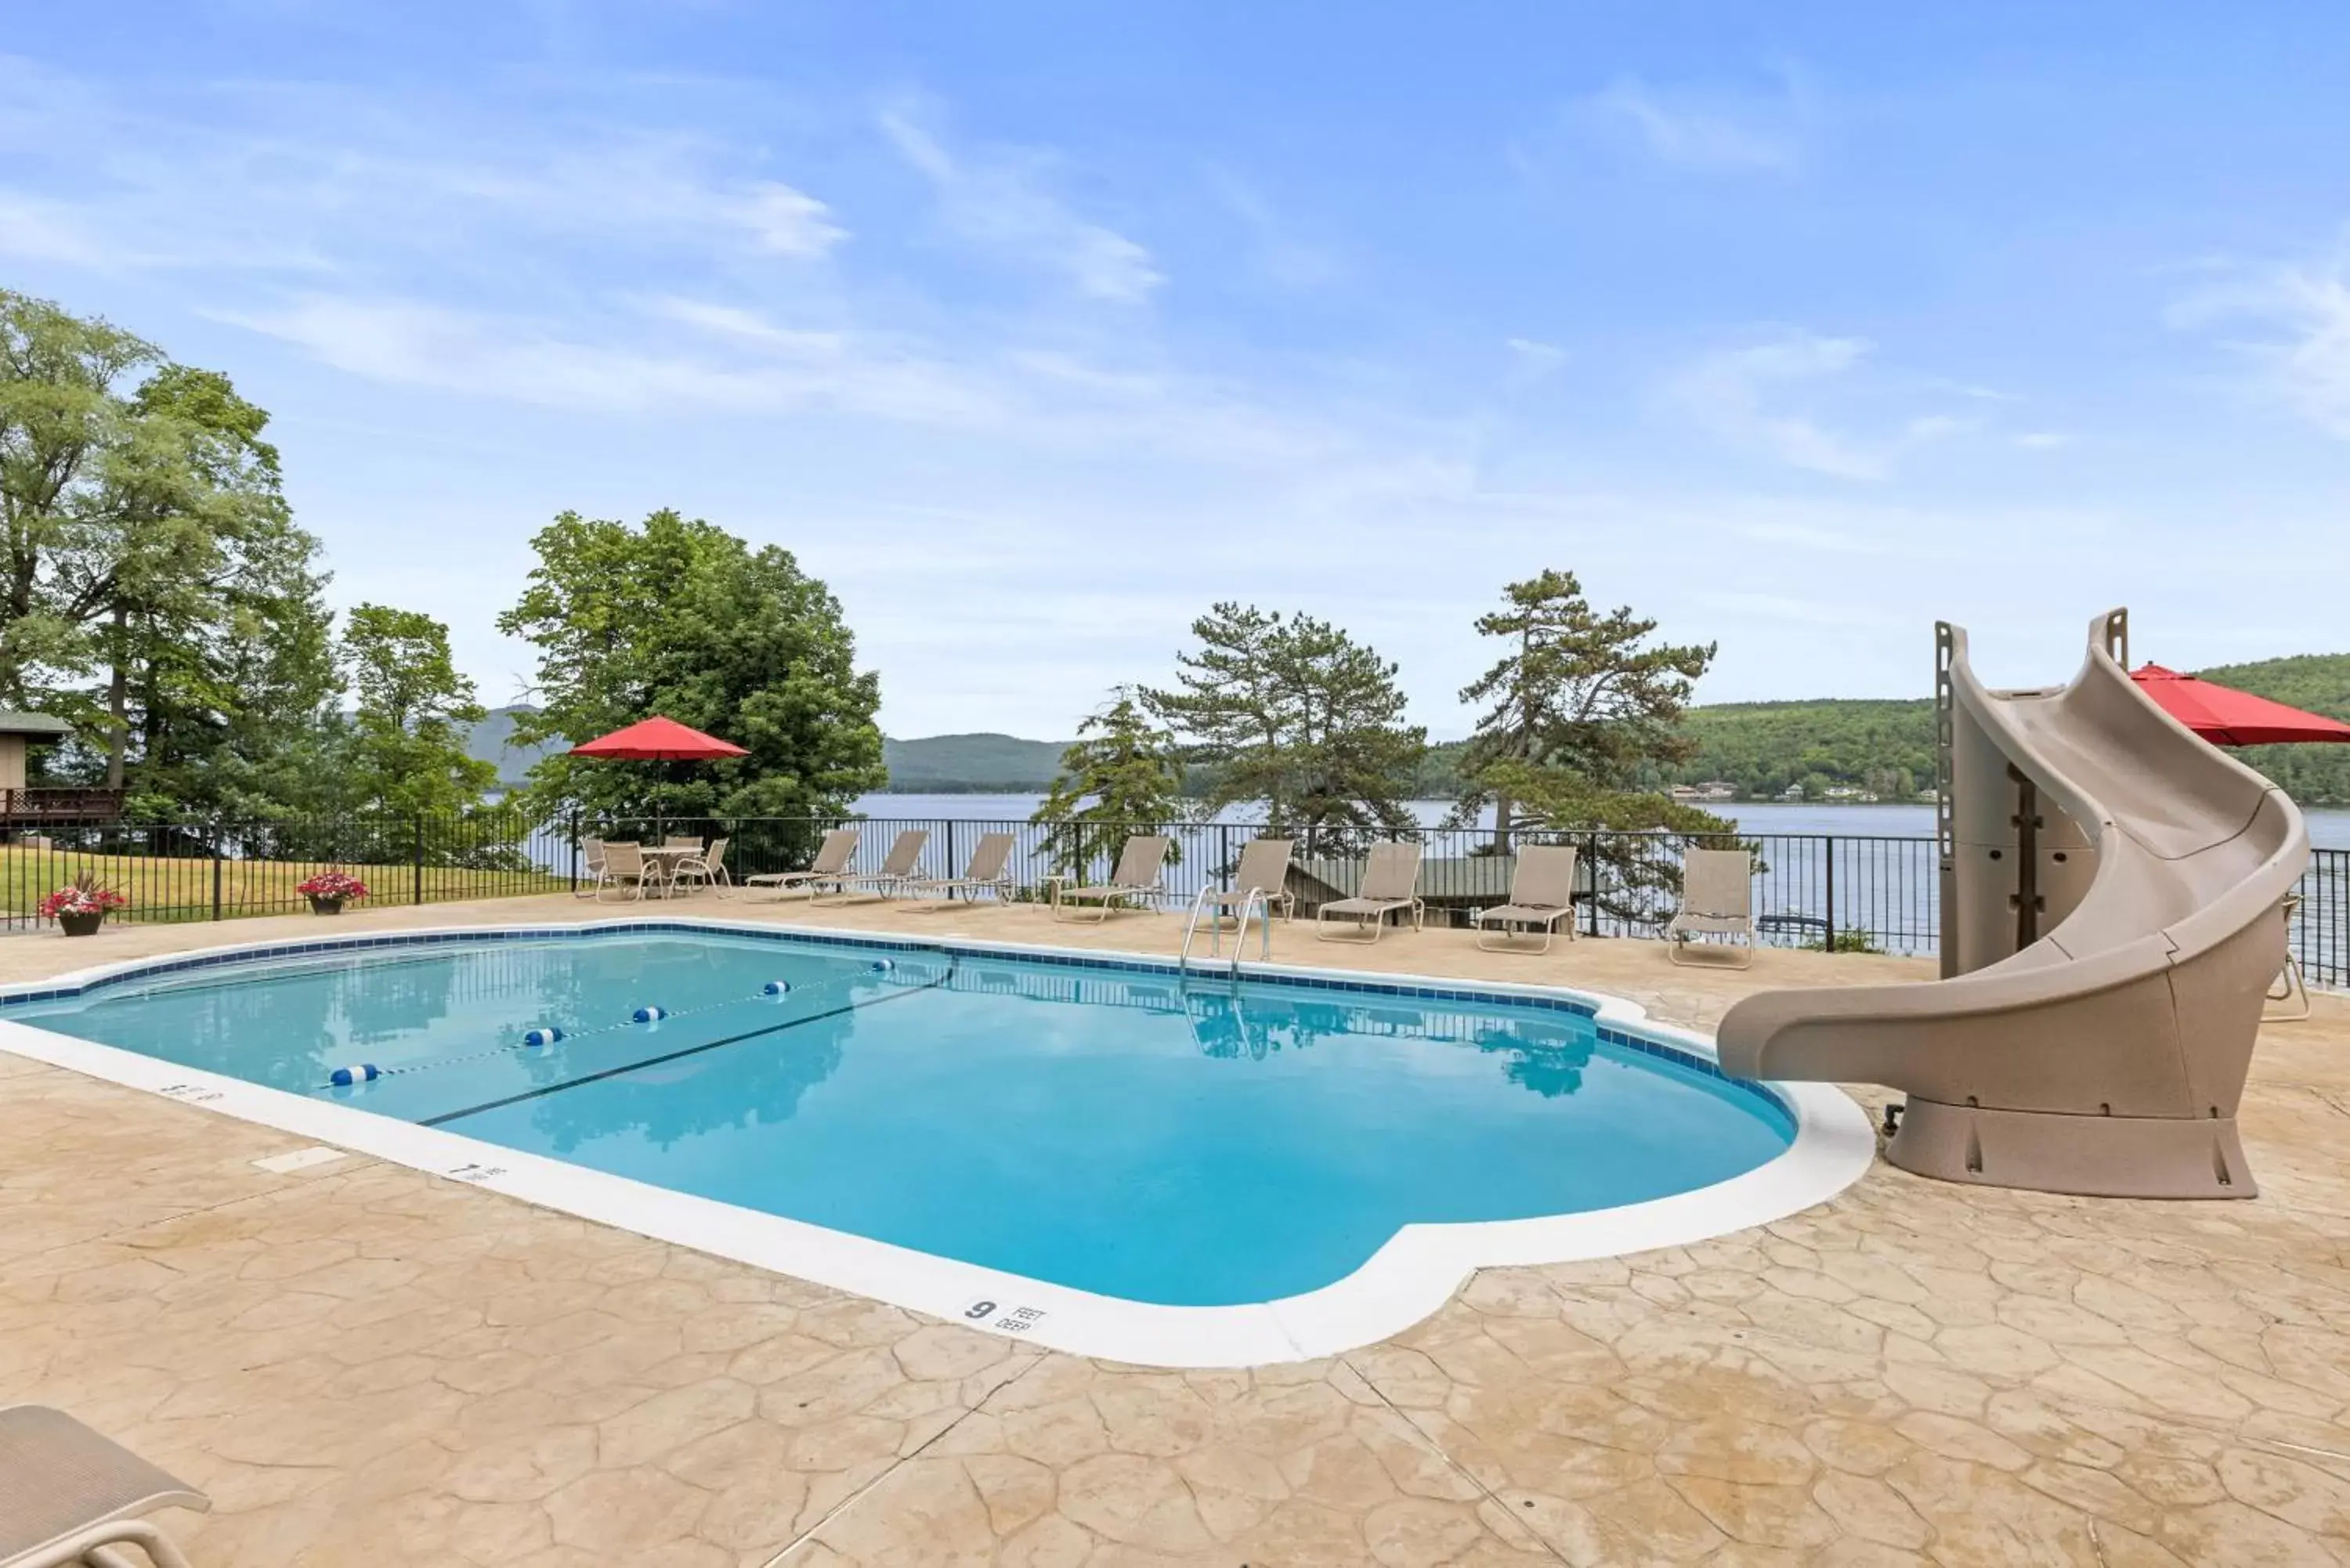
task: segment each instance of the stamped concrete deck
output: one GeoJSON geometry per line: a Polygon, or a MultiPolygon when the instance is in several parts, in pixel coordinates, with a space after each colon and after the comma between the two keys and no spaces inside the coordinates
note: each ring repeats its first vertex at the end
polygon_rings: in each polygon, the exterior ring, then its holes
{"type": "MultiPolygon", "coordinates": [[[[1053,1355],[356,1157],[285,1176],[252,1166],[298,1139],[0,1054],[0,1400],[60,1404],[212,1493],[214,1513],[167,1519],[202,1567],[303,1563],[1061,1565],[1514,1564],[2350,1564],[2350,1002],[2323,996],[2314,1022],[2272,1027],[2256,1061],[2242,1125],[2263,1196],[2226,1206],[2097,1201],[1940,1186],[1880,1166],[1835,1202],[1762,1230],[1608,1262],[1484,1272],[1437,1315],[1385,1345],[1302,1367],[1174,1375],[1053,1355]]],[[[1484,956],[1452,931],[1341,951],[1283,931],[1277,959],[1578,984],[1638,999],[1665,1020],[1706,1027],[1746,989],[1924,971],[1910,961],[1773,952],[1744,974],[1673,969],[1655,944],[1584,941],[1538,959],[1484,956]]],[[[935,915],[786,907],[761,919],[1169,950],[1172,921],[1129,917],[1098,932],[1051,925],[1034,909],[935,915]]],[[[143,953],[317,930],[305,919],[0,940],[0,980],[143,953]]],[[[348,914],[353,928],[583,918],[590,909],[563,898],[348,914]]]]}

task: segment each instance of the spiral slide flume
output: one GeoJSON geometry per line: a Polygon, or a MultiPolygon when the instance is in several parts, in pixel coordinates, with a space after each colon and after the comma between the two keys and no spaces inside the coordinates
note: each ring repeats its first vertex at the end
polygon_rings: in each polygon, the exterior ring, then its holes
{"type": "Polygon", "coordinates": [[[2093,622],[2087,659],[2069,685],[2042,691],[1991,691],[1972,676],[1963,630],[1940,627],[1937,694],[1941,731],[1942,981],[1912,984],[1761,992],[1733,1006],[1717,1033],[1723,1068],[1753,1078],[1880,1084],[1907,1093],[1908,1107],[1887,1154],[1896,1166],[1947,1179],[2074,1193],[2152,1198],[2250,1198],[2256,1193],[2234,1121],[2266,993],[2286,958],[2282,906],[2309,858],[2300,812],[2280,790],[2166,714],[2127,676],[2126,613],[2117,610],[2093,622]]]}

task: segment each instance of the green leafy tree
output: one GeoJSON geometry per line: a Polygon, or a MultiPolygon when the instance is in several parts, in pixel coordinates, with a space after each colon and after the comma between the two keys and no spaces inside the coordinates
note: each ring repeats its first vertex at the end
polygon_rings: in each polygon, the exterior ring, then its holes
{"type": "Polygon", "coordinates": [[[1460,819],[1472,821],[1487,804],[1494,809],[1498,846],[1505,852],[1522,819],[1557,824],[1559,808],[1593,809],[1605,795],[1633,789],[1643,770],[1669,765],[1687,755],[1690,745],[1679,728],[1694,680],[1710,666],[1716,646],[1652,643],[1658,623],[1622,607],[1603,615],[1591,607],[1574,574],[1552,570],[1504,588],[1505,607],[1478,618],[1476,630],[1503,642],[1503,656],[1461,692],[1461,701],[1482,708],[1460,762],[1460,819]]]}
{"type": "MultiPolygon", "coordinates": [[[[637,525],[563,513],[533,541],[539,558],[516,605],[499,618],[500,628],[537,646],[536,711],[517,713],[513,744],[559,739],[577,743],[659,712],[746,748],[747,756],[711,763],[607,763],[552,755],[532,769],[533,793],[540,802],[575,804],[598,819],[650,816],[823,817],[844,815],[858,795],[885,784],[877,674],[856,669],[854,641],[836,597],[780,546],[752,547],[715,525],[663,509],[637,525]]],[[[805,852],[808,833],[795,826],[764,851],[790,856],[805,852]]]]}
{"type": "Polygon", "coordinates": [[[337,691],[314,539],[296,526],[282,494],[277,453],[261,436],[269,418],[217,373],[170,363],[155,347],[99,319],[78,317],[47,302],[0,290],[0,701],[47,709],[77,725],[77,739],[48,759],[54,776],[129,789],[133,810],[241,812],[273,806],[317,782],[299,756],[337,691]]]}
{"type": "Polygon", "coordinates": [[[495,782],[495,766],[469,755],[465,742],[472,725],[485,716],[472,681],[453,667],[446,625],[422,613],[363,603],[350,611],[341,641],[358,705],[350,732],[351,785],[357,805],[402,815],[454,813],[478,805],[484,791],[495,782]]]}
{"type": "Polygon", "coordinates": [[[1199,649],[1179,654],[1176,687],[1141,692],[1147,710],[1181,733],[1193,757],[1208,766],[1205,805],[1210,815],[1237,802],[1263,802],[1268,832],[1297,836],[1306,857],[1354,852],[1375,837],[1410,835],[1418,826],[1406,804],[1426,746],[1424,728],[1404,722],[1406,701],[1395,680],[1398,668],[1327,621],[1222,602],[1192,624],[1199,649]]]}
{"type": "Polygon", "coordinates": [[[1097,863],[1113,863],[1128,835],[1182,821],[1186,811],[1182,795],[1183,759],[1172,735],[1153,724],[1130,688],[1120,687],[1108,705],[1087,717],[1079,726],[1078,738],[1061,754],[1059,774],[1031,821],[1049,826],[1043,844],[1054,871],[1082,877],[1097,863]]]}

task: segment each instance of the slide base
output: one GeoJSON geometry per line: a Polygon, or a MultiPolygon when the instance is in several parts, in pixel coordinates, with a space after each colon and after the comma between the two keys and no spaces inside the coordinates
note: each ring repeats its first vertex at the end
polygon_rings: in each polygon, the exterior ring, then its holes
{"type": "Polygon", "coordinates": [[[2105,1116],[1981,1108],[1940,1103],[1913,1096],[1886,1153],[1889,1162],[1904,1169],[1945,1180],[2081,1195],[2158,1199],[2251,1199],[2259,1192],[2243,1153],[2233,1116],[2200,1119],[2105,1116]]]}

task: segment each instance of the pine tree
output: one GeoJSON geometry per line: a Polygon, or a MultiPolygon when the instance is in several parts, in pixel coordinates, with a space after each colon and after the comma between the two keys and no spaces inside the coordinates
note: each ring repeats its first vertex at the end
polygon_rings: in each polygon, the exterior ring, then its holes
{"type": "MultiPolygon", "coordinates": [[[[1049,826],[1043,844],[1055,871],[1082,878],[1097,862],[1114,859],[1130,833],[1152,831],[1183,818],[1182,759],[1172,736],[1154,725],[1130,688],[1119,687],[1109,704],[1088,716],[1079,726],[1078,738],[1062,753],[1059,774],[1031,820],[1049,826]]],[[[1170,858],[1180,858],[1180,846],[1170,852],[1170,858]]]]}

